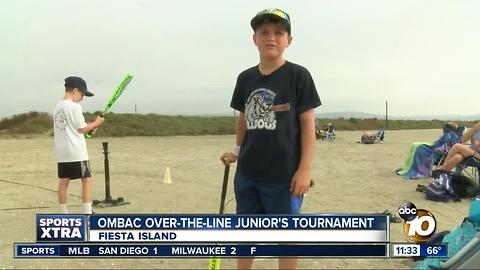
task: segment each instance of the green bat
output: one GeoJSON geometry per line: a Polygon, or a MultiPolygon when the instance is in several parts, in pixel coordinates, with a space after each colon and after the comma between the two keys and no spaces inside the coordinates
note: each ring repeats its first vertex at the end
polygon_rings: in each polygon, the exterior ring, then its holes
{"type": "Polygon", "coordinates": [[[128,85],[132,79],[134,77],[130,74],[128,72],[117,88],[114,92],[104,109],[102,114],[102,118],[107,113],[123,92],[128,85]]]}
{"type": "MultiPolygon", "coordinates": [[[[108,113],[110,109],[113,105],[118,99],[130,82],[133,78],[132,74],[127,73],[115,90],[112,95],[104,109],[101,115],[101,117],[103,117],[108,113]]],[[[85,135],[89,139],[92,135],[92,130],[85,135]]]]}

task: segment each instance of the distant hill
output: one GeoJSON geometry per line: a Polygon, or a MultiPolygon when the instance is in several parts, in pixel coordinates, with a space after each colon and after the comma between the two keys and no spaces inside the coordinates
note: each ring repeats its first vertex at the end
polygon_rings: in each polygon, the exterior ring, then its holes
{"type": "MultiPolygon", "coordinates": [[[[480,114],[474,114],[470,115],[438,115],[416,116],[400,116],[388,115],[389,119],[396,120],[441,120],[450,121],[448,120],[455,121],[476,121],[480,120],[480,114]]],[[[344,118],[348,119],[349,118],[370,119],[374,118],[381,119],[385,119],[385,115],[351,111],[343,111],[339,112],[335,112],[317,113],[315,117],[320,118],[332,119],[339,118],[344,118]]]]}
{"type": "Polygon", "coordinates": [[[41,134],[46,132],[51,129],[52,123],[52,116],[47,113],[43,112],[31,112],[4,118],[0,120],[0,135],[5,134],[41,134]]]}
{"type": "MultiPolygon", "coordinates": [[[[194,116],[146,114],[123,114],[109,113],[106,117],[105,124],[100,127],[95,136],[102,137],[145,136],[165,136],[188,135],[218,135],[235,134],[235,124],[236,118],[232,116],[194,116]]],[[[330,122],[334,123],[338,130],[375,130],[379,128],[386,128],[390,130],[421,129],[440,129],[447,122],[443,120],[396,120],[392,119],[388,121],[388,128],[385,120],[372,114],[350,114],[346,112],[339,118],[332,119],[333,114],[328,117],[323,117],[317,118],[317,123],[320,129],[330,122]],[[349,117],[353,115],[358,117],[349,117]]],[[[0,137],[16,137],[24,135],[30,136],[35,135],[53,135],[52,115],[44,112],[30,112],[0,119],[0,137]]],[[[85,113],[85,117],[87,121],[93,121],[97,115],[90,113],[85,113]]],[[[470,121],[455,121],[460,125],[471,126],[476,122],[470,121]]]]}
{"type": "Polygon", "coordinates": [[[441,120],[462,121],[473,121],[478,122],[480,119],[480,114],[475,114],[471,115],[439,115],[423,116],[403,117],[391,118],[394,119],[408,119],[425,120],[429,120],[436,119],[441,120]]]}
{"type": "Polygon", "coordinates": [[[361,112],[347,111],[344,111],[340,112],[334,112],[318,113],[314,115],[318,118],[334,119],[337,118],[352,118],[367,119],[371,118],[384,119],[385,117],[384,115],[365,113],[361,112]]]}
{"type": "MultiPolygon", "coordinates": [[[[220,117],[180,116],[149,114],[119,114],[109,113],[106,117],[105,123],[100,127],[95,135],[97,137],[149,136],[163,136],[186,135],[212,135],[235,134],[235,118],[226,116],[220,117]]],[[[22,135],[45,134],[53,135],[53,130],[52,115],[44,112],[30,112],[5,118],[0,120],[0,136],[13,136],[22,135]]],[[[89,113],[85,113],[85,119],[89,122],[94,120],[96,115],[89,113]]]]}

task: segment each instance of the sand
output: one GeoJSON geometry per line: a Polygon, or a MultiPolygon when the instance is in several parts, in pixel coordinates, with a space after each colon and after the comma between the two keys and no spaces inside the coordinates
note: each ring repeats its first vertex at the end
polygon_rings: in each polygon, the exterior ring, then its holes
{"type": "MultiPolygon", "coordinates": [[[[182,213],[208,214],[218,212],[223,174],[223,166],[219,160],[220,154],[231,149],[235,136],[178,136],[166,137],[94,138],[87,141],[94,179],[94,199],[105,199],[102,141],[108,141],[110,146],[111,190],[112,197],[124,197],[130,204],[117,207],[93,209],[98,213],[152,213],[159,214],[182,213]],[[172,184],[162,183],[166,167],[170,169],[172,184]]],[[[403,201],[412,201],[417,207],[432,211],[437,221],[437,231],[449,230],[457,226],[468,212],[469,200],[458,202],[439,203],[425,200],[424,194],[415,191],[417,184],[426,184],[427,180],[406,180],[396,175],[395,170],[403,166],[410,144],[417,141],[432,142],[441,135],[441,130],[419,130],[415,131],[387,131],[384,144],[365,145],[357,143],[363,131],[338,131],[335,142],[316,141],[312,177],[317,183],[305,199],[303,213],[379,213],[385,210],[395,211],[403,201]]],[[[57,180],[52,137],[36,137],[19,139],[0,139],[0,232],[0,268],[169,268],[206,268],[209,259],[13,259],[13,242],[35,242],[35,213],[55,213],[57,180]]],[[[386,269],[410,268],[414,263],[411,259],[317,259],[299,259],[298,267],[314,269],[329,268],[370,268],[386,269]]],[[[80,182],[72,182],[69,189],[70,213],[80,212],[80,182]]],[[[391,241],[396,242],[408,242],[400,223],[391,223],[391,241]]],[[[277,267],[277,259],[257,259],[254,265],[257,269],[277,267]]],[[[235,205],[231,181],[227,197],[226,213],[235,213],[235,205]]],[[[222,269],[235,268],[235,259],[222,259],[222,269]]],[[[230,177],[232,181],[236,166],[232,166],[230,177]]]]}

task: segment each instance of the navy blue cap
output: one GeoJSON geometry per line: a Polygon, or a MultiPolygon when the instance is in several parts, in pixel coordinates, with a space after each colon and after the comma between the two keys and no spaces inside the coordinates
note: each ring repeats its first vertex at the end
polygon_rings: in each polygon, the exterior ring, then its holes
{"type": "Polygon", "coordinates": [[[83,92],[85,95],[85,96],[89,97],[94,96],[94,94],[88,91],[87,85],[85,81],[81,78],[76,76],[71,76],[66,78],[65,77],[65,82],[64,86],[70,88],[76,88],[83,92]]]}

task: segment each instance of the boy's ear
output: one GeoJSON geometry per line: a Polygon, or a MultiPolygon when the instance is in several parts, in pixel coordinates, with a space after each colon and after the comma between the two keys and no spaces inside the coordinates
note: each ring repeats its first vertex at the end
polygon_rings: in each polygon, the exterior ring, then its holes
{"type": "Polygon", "coordinates": [[[288,46],[290,46],[293,39],[293,37],[289,35],[288,40],[288,46]]]}
{"type": "Polygon", "coordinates": [[[254,33],[252,37],[254,43],[257,47],[256,37],[256,34],[254,33]]]}

